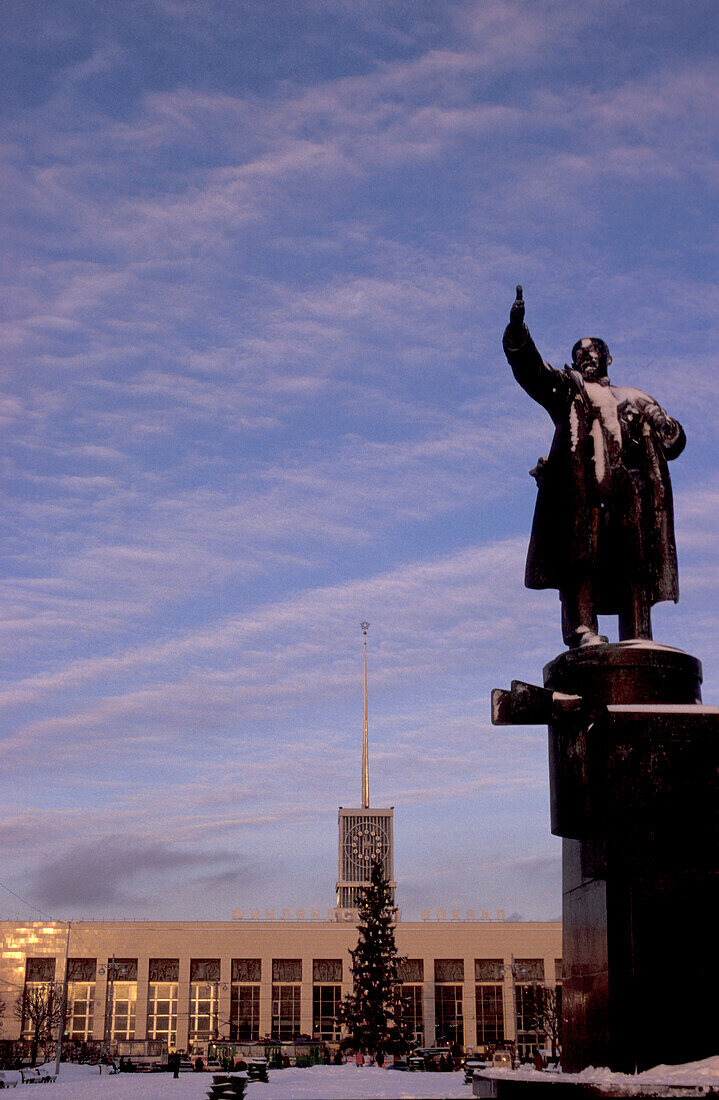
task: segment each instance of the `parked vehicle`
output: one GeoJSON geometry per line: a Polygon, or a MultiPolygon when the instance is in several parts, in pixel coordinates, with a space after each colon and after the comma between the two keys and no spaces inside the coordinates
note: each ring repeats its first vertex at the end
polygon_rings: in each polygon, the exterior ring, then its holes
{"type": "Polygon", "coordinates": [[[168,1043],[163,1040],[117,1040],[110,1044],[111,1052],[117,1059],[122,1058],[133,1063],[137,1071],[148,1071],[156,1069],[166,1069],[168,1064],[168,1043]]]}
{"type": "Polygon", "coordinates": [[[410,1070],[419,1071],[435,1071],[441,1068],[439,1061],[451,1058],[451,1052],[448,1046],[436,1047],[416,1048],[409,1056],[408,1061],[410,1070]]]}
{"type": "Polygon", "coordinates": [[[498,1050],[494,1052],[492,1059],[492,1064],[493,1068],[512,1068],[513,1062],[511,1051],[502,1050],[498,1050]]]}

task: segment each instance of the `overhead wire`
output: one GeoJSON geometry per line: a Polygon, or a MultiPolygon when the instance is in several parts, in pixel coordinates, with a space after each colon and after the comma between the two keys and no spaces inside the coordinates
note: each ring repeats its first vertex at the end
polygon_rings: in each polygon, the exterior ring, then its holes
{"type": "Polygon", "coordinates": [[[6,891],[33,911],[36,912],[52,923],[70,926],[73,936],[92,954],[93,949],[87,944],[79,934],[75,922],[65,919],[52,916],[20,895],[5,883],[0,880],[0,887],[6,891]]]}

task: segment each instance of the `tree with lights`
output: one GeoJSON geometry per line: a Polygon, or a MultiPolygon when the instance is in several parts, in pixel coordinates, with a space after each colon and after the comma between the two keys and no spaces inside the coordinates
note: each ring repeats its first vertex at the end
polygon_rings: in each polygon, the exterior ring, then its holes
{"type": "Polygon", "coordinates": [[[344,1048],[357,1051],[402,1053],[410,1048],[410,1029],[404,1019],[398,965],[402,961],[397,954],[394,925],[396,912],[380,858],[376,858],[372,867],[369,886],[362,891],[359,902],[359,934],[357,947],[351,953],[352,961],[353,991],[342,1001],[337,1019],[349,1031],[342,1044],[344,1048]]]}

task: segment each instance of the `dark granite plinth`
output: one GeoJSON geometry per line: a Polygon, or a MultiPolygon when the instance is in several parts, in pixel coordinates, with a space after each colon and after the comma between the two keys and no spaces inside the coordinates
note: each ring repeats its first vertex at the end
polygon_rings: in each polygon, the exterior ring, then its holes
{"type": "Polygon", "coordinates": [[[572,1073],[593,1063],[628,1073],[664,1062],[688,1062],[717,1053],[713,1015],[703,1007],[717,986],[716,915],[719,910],[719,709],[700,705],[701,666],[695,658],[667,647],[629,644],[592,647],[562,655],[544,669],[546,688],[583,697],[583,712],[555,718],[549,725],[552,831],[563,837],[563,1066],[572,1073]]]}
{"type": "Polygon", "coordinates": [[[534,1080],[522,1080],[511,1076],[499,1077],[476,1073],[473,1080],[473,1095],[484,1100],[499,1100],[515,1098],[519,1100],[538,1098],[560,1100],[564,1097],[594,1097],[598,1095],[593,1086],[581,1083],[561,1081],[552,1077],[548,1080],[542,1080],[539,1076],[534,1080]]]}

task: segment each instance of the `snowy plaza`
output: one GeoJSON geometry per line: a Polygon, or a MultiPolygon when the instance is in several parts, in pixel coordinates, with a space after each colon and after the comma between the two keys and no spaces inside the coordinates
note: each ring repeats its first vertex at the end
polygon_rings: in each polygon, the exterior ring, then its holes
{"type": "MultiPolygon", "coordinates": [[[[310,1068],[270,1071],[268,1084],[249,1082],[245,1094],[246,1100],[469,1100],[473,1094],[471,1085],[465,1083],[463,1072],[445,1073],[408,1073],[368,1066],[358,1068],[351,1062],[341,1067],[315,1066],[310,1068]]],[[[46,1095],[52,1100],[204,1100],[213,1077],[208,1073],[187,1073],[174,1080],[170,1074],[100,1075],[98,1067],[63,1065],[56,1084],[40,1087],[51,1090],[29,1093],[40,1100],[46,1095]]],[[[577,1076],[577,1081],[609,1089],[622,1089],[628,1096],[642,1088],[681,1087],[695,1086],[707,1093],[710,1089],[719,1090],[719,1056],[698,1063],[681,1066],[661,1066],[634,1076],[627,1076],[604,1069],[589,1068],[577,1076]]],[[[526,1068],[515,1072],[515,1076],[537,1083],[551,1079],[549,1075],[526,1068]]],[[[30,1085],[21,1086],[13,1096],[24,1094],[30,1085]]],[[[8,1074],[11,1079],[20,1075],[8,1074]]]]}
{"type": "MultiPolygon", "coordinates": [[[[311,1068],[270,1071],[268,1084],[249,1082],[245,1094],[246,1100],[368,1100],[424,1098],[431,1100],[443,1098],[469,1098],[472,1094],[471,1085],[464,1084],[464,1073],[406,1073],[366,1066],[359,1069],[352,1063],[339,1067],[315,1066],[311,1068]]],[[[205,1100],[212,1078],[210,1073],[187,1073],[174,1080],[171,1074],[119,1074],[100,1076],[98,1067],[63,1065],[58,1080],[54,1085],[34,1086],[31,1095],[40,1100],[47,1094],[49,1100],[164,1100],[205,1100]]],[[[32,1087],[26,1085],[18,1087],[18,1096],[32,1087]]]]}

